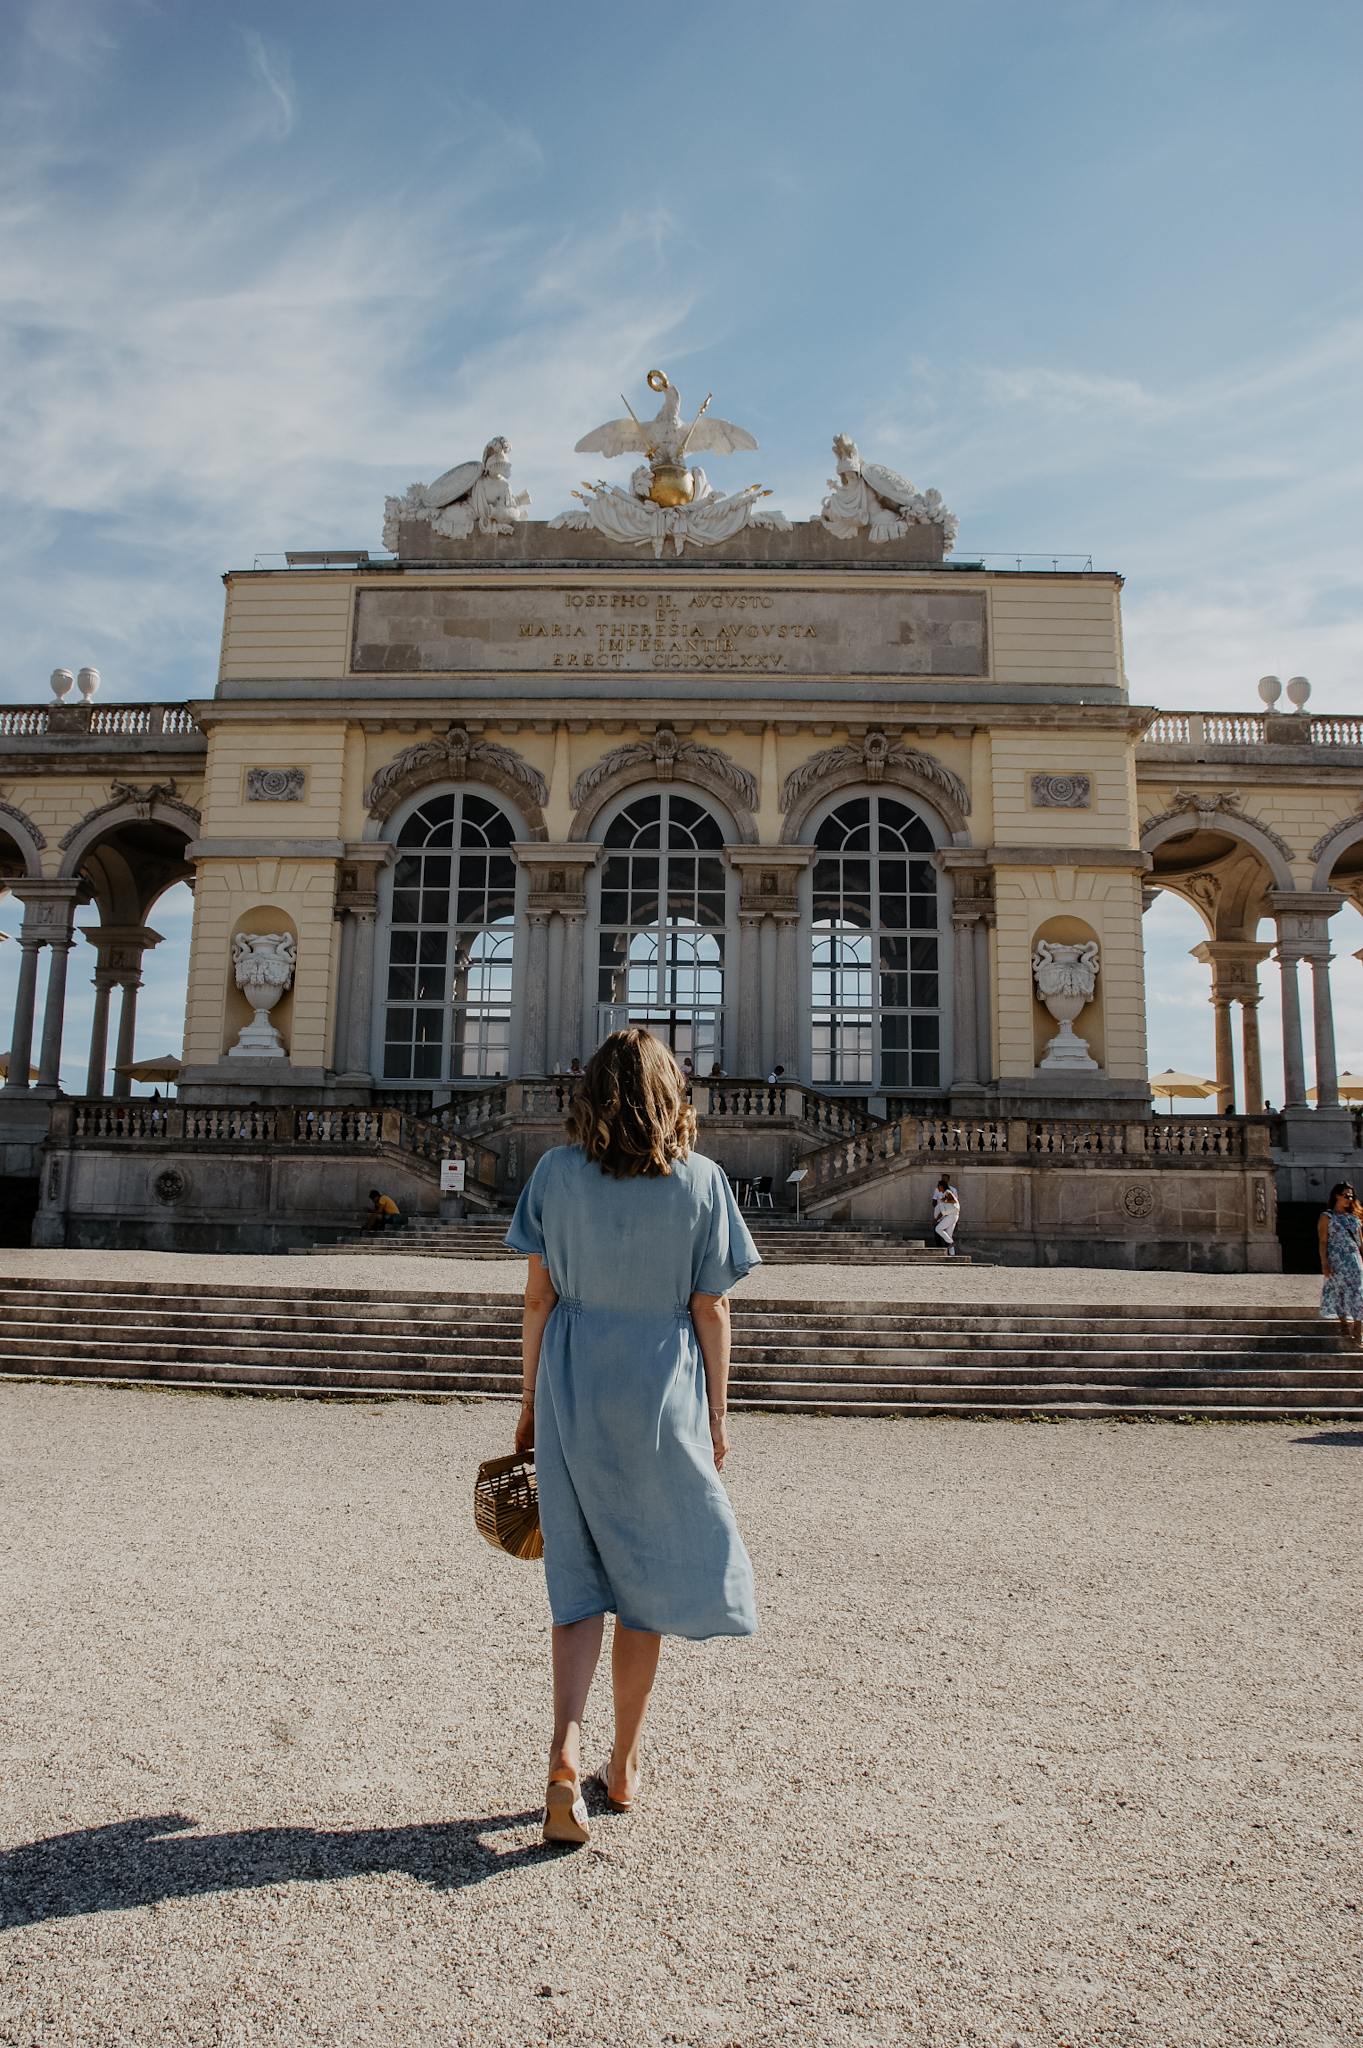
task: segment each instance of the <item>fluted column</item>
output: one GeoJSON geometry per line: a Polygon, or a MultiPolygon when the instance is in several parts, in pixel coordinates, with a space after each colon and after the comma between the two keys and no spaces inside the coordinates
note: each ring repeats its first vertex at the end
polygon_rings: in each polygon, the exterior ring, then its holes
{"type": "Polygon", "coordinates": [[[1339,1108],[1337,1061],[1333,1023],[1329,970],[1333,957],[1326,949],[1314,949],[1309,956],[1313,981],[1313,1018],[1318,1109],[1339,1108]]]}
{"type": "Polygon", "coordinates": [[[783,1066],[787,1080],[797,1074],[799,1058],[799,916],[778,916],[777,921],[776,1064],[783,1066]]]}
{"type": "Polygon", "coordinates": [[[1247,1114],[1261,1113],[1264,1099],[1259,1029],[1257,1013],[1260,997],[1241,997],[1243,1066],[1245,1109],[1247,1114]]]}
{"type": "Polygon", "coordinates": [[[564,937],[563,969],[559,1032],[559,1062],[565,1072],[570,1071],[573,1058],[582,1058],[582,1020],[584,1004],[584,968],[585,914],[569,913],[563,915],[564,937]]]}
{"type": "Polygon", "coordinates": [[[93,981],[95,992],[86,1093],[92,1097],[102,1097],[105,1092],[110,998],[115,981],[113,974],[102,968],[97,968],[93,981]]]}
{"type": "Polygon", "coordinates": [[[30,1092],[30,1073],[39,951],[42,943],[40,939],[21,936],[21,950],[8,1076],[3,1093],[10,1095],[30,1092]]]}
{"type": "Polygon", "coordinates": [[[351,973],[349,995],[347,1073],[356,1076],[369,1075],[371,1059],[373,994],[376,933],[376,912],[368,909],[353,909],[348,912],[354,927],[351,954],[351,973]]]}
{"type": "Polygon", "coordinates": [[[137,997],[142,985],[139,973],[126,971],[117,977],[122,993],[115,1060],[115,1075],[111,1093],[114,1099],[127,1099],[131,1096],[132,1075],[118,1070],[132,1064],[135,1057],[135,1040],[137,997]]]}
{"type": "Polygon", "coordinates": [[[547,1022],[549,913],[533,911],[528,914],[529,938],[522,1010],[521,1070],[528,1077],[542,1077],[546,1070],[546,1034],[547,1022]]]}
{"type": "Polygon", "coordinates": [[[761,1072],[761,943],[762,914],[739,914],[740,934],[737,1001],[737,1045],[733,1058],[735,1071],[742,1077],[760,1076],[761,1072]]]}
{"type": "Polygon", "coordinates": [[[1214,1011],[1216,1076],[1219,1115],[1232,1115],[1235,1111],[1235,1095],[1234,1044],[1230,997],[1215,995],[1211,998],[1214,1011]]]}
{"type": "Polygon", "coordinates": [[[953,995],[952,1088],[975,1088],[979,1086],[976,1017],[974,931],[977,914],[972,910],[952,912],[953,995]]]}

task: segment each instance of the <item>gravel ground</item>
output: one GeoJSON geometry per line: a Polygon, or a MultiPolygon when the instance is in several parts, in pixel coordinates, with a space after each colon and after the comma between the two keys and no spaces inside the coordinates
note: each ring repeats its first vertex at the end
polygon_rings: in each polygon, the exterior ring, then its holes
{"type": "MultiPolygon", "coordinates": [[[[1359,1600],[1355,1567],[1362,1432],[1306,1426],[1170,1427],[737,1418],[730,1487],[757,1566],[762,1633],[752,1642],[666,1648],[637,1815],[599,1818],[587,1851],[542,1850],[537,1825],[549,1701],[542,1573],[489,1551],[473,1532],[467,1497],[475,1461],[503,1447],[509,1416],[501,1404],[346,1405],[17,1385],[0,1387],[1,1752],[0,2041],[16,2048],[150,2044],[571,2044],[866,2048],[875,2043],[1330,2044],[1360,2041],[1359,1600]]],[[[602,1758],[610,1735],[604,1698],[588,1725],[589,1758],[602,1758]]]]}
{"type": "MultiPolygon", "coordinates": [[[[1235,1307],[1318,1306],[1321,1281],[1310,1275],[1194,1275],[1162,1272],[1138,1273],[1073,1268],[1031,1269],[975,1266],[867,1267],[833,1263],[759,1267],[734,1295],[758,1298],[1019,1305],[1198,1305],[1235,1307]]],[[[525,1262],[436,1259],[397,1255],[319,1258],[195,1255],[142,1252],[0,1250],[0,1279],[30,1276],[68,1283],[97,1278],[260,1287],[279,1285],[290,1291],[307,1287],[520,1297],[525,1286],[525,1262]]]]}

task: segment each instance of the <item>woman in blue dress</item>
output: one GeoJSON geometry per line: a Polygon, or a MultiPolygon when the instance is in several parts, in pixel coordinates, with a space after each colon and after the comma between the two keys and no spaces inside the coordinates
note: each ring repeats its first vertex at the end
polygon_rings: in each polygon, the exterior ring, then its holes
{"type": "Polygon", "coordinates": [[[611,1035],[589,1061],[566,1124],[570,1142],[543,1155],[521,1197],[505,1242],[530,1259],[523,1326],[524,1395],[515,1438],[517,1452],[534,1451],[553,1638],[554,1715],[544,1839],[585,1843],[590,1832],[581,1790],[581,1720],[602,1644],[605,1614],[616,1616],[611,1649],[616,1739],[603,1775],[609,1807],[628,1812],[638,1789],[640,1737],[664,1634],[696,1639],[755,1632],[753,1571],[719,1475],[728,1451],[729,1289],[760,1261],[720,1167],[692,1151],[697,1123],[670,1051],[641,1028],[611,1035]]]}
{"type": "Polygon", "coordinates": [[[1325,1319],[1339,1319],[1342,1337],[1357,1349],[1363,1349],[1363,1259],[1360,1255],[1360,1222],[1358,1206],[1352,1184],[1342,1183],[1331,1189],[1327,1209],[1320,1217],[1318,1231],[1322,1271],[1325,1281],[1322,1291],[1320,1314],[1325,1319]]]}

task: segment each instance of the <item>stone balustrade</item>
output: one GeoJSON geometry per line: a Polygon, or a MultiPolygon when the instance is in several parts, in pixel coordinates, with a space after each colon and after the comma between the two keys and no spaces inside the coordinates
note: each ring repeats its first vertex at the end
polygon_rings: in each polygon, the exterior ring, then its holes
{"type": "Polygon", "coordinates": [[[1276,745],[1363,749],[1363,717],[1281,713],[1188,712],[1159,714],[1149,725],[1141,739],[1142,748],[1201,749],[1207,747],[1257,748],[1276,745]]]}

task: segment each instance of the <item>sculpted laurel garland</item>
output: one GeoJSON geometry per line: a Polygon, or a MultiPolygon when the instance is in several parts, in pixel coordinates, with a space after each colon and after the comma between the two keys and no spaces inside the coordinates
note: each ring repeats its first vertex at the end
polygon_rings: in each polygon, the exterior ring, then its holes
{"type": "Polygon", "coordinates": [[[457,780],[464,776],[471,762],[493,769],[526,788],[541,807],[548,802],[548,786],[542,773],[512,750],[491,742],[473,739],[463,727],[454,727],[445,735],[408,749],[375,773],[365,798],[371,813],[393,805],[409,777],[431,767],[447,769],[457,780]]]}
{"type": "Polygon", "coordinates": [[[719,749],[699,743],[679,740],[670,728],[661,728],[650,741],[632,743],[612,750],[576,778],[571,795],[572,808],[580,809],[591,792],[611,777],[629,768],[650,763],[660,780],[672,780],[675,765],[703,770],[733,789],[746,809],[756,810],[759,798],[756,778],[719,749]]]}
{"type": "Polygon", "coordinates": [[[881,782],[887,766],[906,768],[945,791],[963,816],[971,814],[970,796],[961,778],[933,756],[918,749],[890,743],[884,734],[870,733],[864,741],[819,751],[786,776],[779,807],[787,813],[812,784],[844,769],[862,770],[871,782],[881,782]]]}

